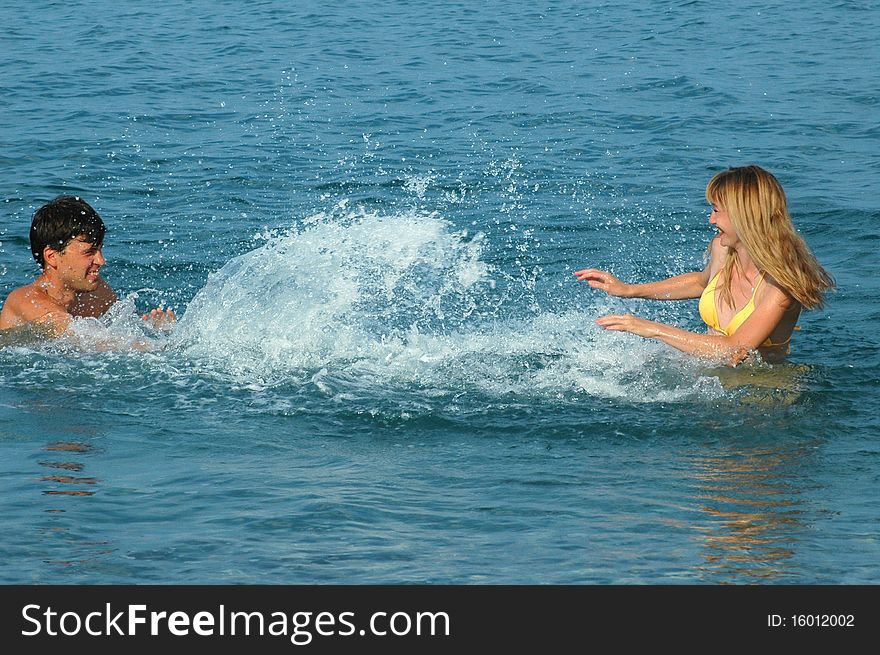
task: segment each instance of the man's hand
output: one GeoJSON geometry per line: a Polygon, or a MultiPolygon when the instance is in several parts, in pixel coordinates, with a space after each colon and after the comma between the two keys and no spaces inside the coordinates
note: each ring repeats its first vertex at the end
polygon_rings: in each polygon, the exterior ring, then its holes
{"type": "Polygon", "coordinates": [[[172,309],[164,310],[160,308],[156,308],[142,315],[142,320],[150,322],[155,329],[160,329],[167,327],[176,322],[176,317],[172,309]]]}

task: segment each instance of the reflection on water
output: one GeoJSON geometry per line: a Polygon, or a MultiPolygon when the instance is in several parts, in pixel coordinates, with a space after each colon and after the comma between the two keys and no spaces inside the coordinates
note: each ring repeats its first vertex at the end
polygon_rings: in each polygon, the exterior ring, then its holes
{"type": "Polygon", "coordinates": [[[700,509],[706,519],[694,527],[700,534],[703,545],[703,561],[697,568],[722,581],[782,582],[795,574],[793,558],[796,553],[800,536],[805,528],[803,501],[798,497],[804,489],[802,468],[813,450],[803,445],[791,449],[775,448],[731,449],[709,455],[693,455],[692,460],[697,467],[696,478],[699,484],[698,498],[702,503],[700,509]]]}
{"type": "MultiPolygon", "coordinates": [[[[40,466],[50,470],[39,477],[40,482],[50,483],[49,487],[42,490],[44,496],[57,499],[60,504],[61,498],[80,498],[93,496],[99,481],[97,478],[79,474],[86,470],[86,463],[78,458],[88,456],[94,452],[94,448],[89,443],[64,441],[51,443],[44,447],[45,452],[57,453],[56,458],[39,461],[40,466]]],[[[59,537],[64,538],[63,549],[70,551],[71,556],[44,560],[46,564],[66,566],[90,564],[97,556],[111,552],[107,547],[107,542],[87,539],[77,532],[86,526],[79,525],[61,524],[64,515],[70,510],[74,511],[78,508],[65,502],[64,507],[54,504],[43,511],[58,518],[49,526],[43,530],[44,536],[51,542],[52,552],[56,551],[59,537]],[[79,557],[72,556],[84,548],[86,552],[79,557]],[[100,546],[99,550],[94,550],[94,546],[100,546]]]]}
{"type": "Polygon", "coordinates": [[[758,364],[733,368],[723,367],[712,369],[711,375],[717,377],[723,388],[729,391],[741,391],[739,402],[756,405],[792,405],[798,401],[804,388],[805,380],[811,369],[808,365],[785,363],[776,365],[758,364]]]}
{"type": "MultiPolygon", "coordinates": [[[[48,474],[41,477],[41,481],[55,482],[65,485],[97,485],[97,479],[92,477],[78,477],[71,475],[48,474]]],[[[93,449],[90,445],[82,443],[62,442],[48,445],[44,450],[58,452],[88,453],[93,449]]],[[[45,495],[90,496],[94,494],[92,490],[77,488],[54,487],[43,491],[45,495]]],[[[58,461],[40,461],[40,466],[51,468],[74,471],[80,471],[84,469],[84,464],[80,462],[58,461]]],[[[48,509],[47,512],[65,512],[61,509],[48,509]]]]}

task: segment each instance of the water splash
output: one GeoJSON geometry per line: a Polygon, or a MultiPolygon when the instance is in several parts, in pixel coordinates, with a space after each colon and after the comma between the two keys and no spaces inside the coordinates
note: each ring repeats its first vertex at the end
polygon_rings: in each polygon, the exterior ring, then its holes
{"type": "Polygon", "coordinates": [[[661,346],[627,335],[604,333],[593,322],[604,306],[562,313],[538,312],[523,305],[519,278],[483,261],[487,247],[481,234],[470,235],[436,214],[411,211],[387,216],[362,210],[345,214],[318,214],[287,231],[259,235],[264,245],[229,262],[212,276],[190,304],[172,338],[173,348],[199,367],[226,376],[237,384],[269,386],[304,384],[327,396],[401,390],[433,398],[469,393],[499,396],[564,399],[584,395],[643,401],[668,401],[688,397],[717,395],[721,391],[701,379],[696,367],[685,358],[672,356],[661,346]]]}
{"type": "Polygon", "coordinates": [[[140,318],[136,305],[139,295],[157,293],[147,288],[128,295],[100,319],[75,319],[66,337],[40,347],[61,353],[113,353],[123,375],[140,375],[140,364],[130,362],[132,350],[150,352],[149,366],[167,380],[206,376],[221,384],[244,389],[278,389],[276,400],[284,404],[291,395],[355,402],[364,407],[395,405],[411,407],[406,413],[455,409],[465,397],[473,405],[513,402],[527,407],[537,402],[579,403],[586,398],[606,398],[638,403],[720,398],[727,393],[717,377],[702,365],[659,344],[626,334],[605,332],[594,324],[596,316],[621,309],[618,300],[591,293],[583,299],[593,304],[548,311],[540,306],[560,306],[546,298],[543,304],[516,261],[497,256],[483,234],[461,230],[436,213],[412,210],[386,215],[337,204],[331,211],[310,216],[288,230],[267,231],[254,235],[259,247],[234,259],[212,275],[190,303],[178,325],[168,332],[154,330],[140,318]]]}

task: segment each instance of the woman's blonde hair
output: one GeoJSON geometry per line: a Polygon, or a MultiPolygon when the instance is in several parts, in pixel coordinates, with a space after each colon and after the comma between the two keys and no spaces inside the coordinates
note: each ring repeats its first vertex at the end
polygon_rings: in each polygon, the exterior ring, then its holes
{"type": "MultiPolygon", "coordinates": [[[[787,208],[786,196],[781,185],[773,175],[758,166],[752,165],[727,170],[716,174],[707,185],[706,197],[709,202],[717,205],[727,212],[739,237],[756,265],[771,276],[807,309],[822,307],[826,290],[835,287],[834,280],[817,261],[804,240],[796,231],[787,208]]],[[[734,267],[737,263],[735,250],[730,249],[722,270],[722,298],[732,305],[731,276],[734,267]]]]}

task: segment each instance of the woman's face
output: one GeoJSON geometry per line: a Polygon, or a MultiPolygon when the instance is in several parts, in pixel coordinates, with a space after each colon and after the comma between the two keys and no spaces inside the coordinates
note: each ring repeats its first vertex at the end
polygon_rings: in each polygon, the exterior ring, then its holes
{"type": "Polygon", "coordinates": [[[734,247],[739,243],[739,239],[734,227],[726,211],[718,204],[714,202],[709,219],[709,223],[717,228],[719,232],[720,241],[721,245],[728,247],[734,247]]]}

